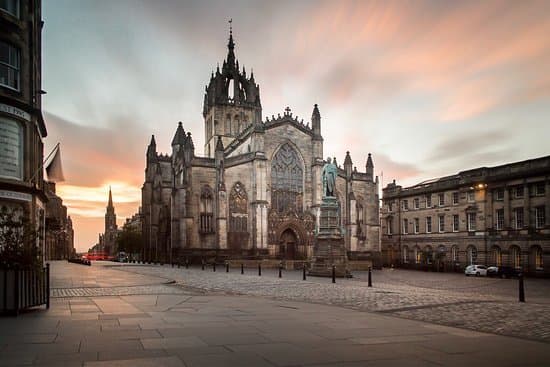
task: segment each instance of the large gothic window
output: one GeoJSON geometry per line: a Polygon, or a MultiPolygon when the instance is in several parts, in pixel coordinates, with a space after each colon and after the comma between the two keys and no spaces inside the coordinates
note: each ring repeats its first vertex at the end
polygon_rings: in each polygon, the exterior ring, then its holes
{"type": "Polygon", "coordinates": [[[271,204],[273,209],[280,213],[290,210],[301,212],[303,204],[303,165],[295,149],[287,143],[281,146],[281,147],[272,160],[271,169],[271,204]]]}
{"type": "Polygon", "coordinates": [[[212,190],[207,185],[202,188],[200,199],[199,229],[201,233],[214,233],[213,216],[213,197],[212,190]]]}
{"type": "Polygon", "coordinates": [[[231,191],[229,201],[230,217],[229,228],[230,232],[247,232],[247,222],[248,212],[247,207],[248,205],[247,194],[243,185],[239,182],[237,182],[231,191]]]}

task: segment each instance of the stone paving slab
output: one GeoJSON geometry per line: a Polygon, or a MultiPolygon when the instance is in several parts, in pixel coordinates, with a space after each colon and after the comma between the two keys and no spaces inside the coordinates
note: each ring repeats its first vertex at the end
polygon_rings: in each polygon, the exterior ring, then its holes
{"type": "MultiPolygon", "coordinates": [[[[442,303],[413,308],[404,308],[399,304],[383,309],[389,312],[365,312],[346,306],[291,300],[276,296],[239,295],[218,291],[211,293],[188,291],[192,294],[144,295],[54,298],[50,310],[39,309],[22,314],[19,318],[0,318],[0,366],[187,366],[453,366],[477,365],[506,367],[545,366],[550,358],[550,349],[546,343],[490,334],[426,322],[395,317],[393,313],[420,313],[435,307],[436,313],[445,314],[448,308],[457,307],[456,316],[469,312],[475,320],[475,310],[461,309],[472,304],[465,297],[458,303],[442,303]],[[83,312],[77,306],[96,306],[83,312]]],[[[288,280],[298,288],[330,287],[332,293],[341,294],[329,283],[288,280]]],[[[229,277],[212,279],[216,287],[242,281],[229,277]]],[[[402,295],[410,301],[425,292],[414,293],[402,295]]],[[[501,300],[486,303],[494,308],[507,302],[501,300]]],[[[260,295],[267,289],[284,289],[279,282],[279,287],[261,287],[260,295]]],[[[518,305],[519,312],[532,305],[518,305]]],[[[356,282],[356,288],[367,288],[356,282]]],[[[537,312],[545,312],[544,304],[537,312]]],[[[119,279],[124,277],[125,272],[120,272],[119,279]]],[[[243,285],[234,288],[248,289],[243,285]]]]}

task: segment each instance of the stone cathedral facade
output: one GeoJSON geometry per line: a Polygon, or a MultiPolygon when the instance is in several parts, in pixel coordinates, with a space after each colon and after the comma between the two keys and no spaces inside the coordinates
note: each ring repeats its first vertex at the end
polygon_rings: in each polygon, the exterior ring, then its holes
{"type": "MultiPolygon", "coordinates": [[[[230,32],[227,57],[211,76],[205,91],[203,109],[205,143],[203,156],[196,155],[191,133],[185,131],[180,121],[173,138],[171,154],[158,154],[154,135],[147,149],[145,179],[142,189],[143,236],[145,244],[143,256],[145,260],[180,261],[184,258],[209,258],[226,259],[249,258],[307,261],[312,255],[322,196],[321,172],[324,164],[323,139],[321,128],[321,116],[318,106],[314,106],[310,122],[297,121],[288,106],[283,113],[263,119],[259,87],[252,72],[249,76],[235,58],[233,37],[230,32]]],[[[354,167],[348,151],[342,166],[338,166],[336,192],[340,213],[340,223],[349,257],[353,260],[368,260],[376,257],[380,252],[378,177],[373,177],[374,166],[370,153],[366,161],[365,172],[360,172],[354,167]]]]}

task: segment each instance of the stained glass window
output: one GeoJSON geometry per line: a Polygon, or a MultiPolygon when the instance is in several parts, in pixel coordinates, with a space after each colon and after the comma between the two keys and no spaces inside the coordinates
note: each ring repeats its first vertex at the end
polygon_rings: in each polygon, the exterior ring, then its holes
{"type": "Polygon", "coordinates": [[[199,228],[201,233],[214,233],[213,216],[213,196],[212,191],[209,186],[204,186],[201,191],[200,204],[199,228]]]}
{"type": "Polygon", "coordinates": [[[229,228],[231,232],[247,232],[247,219],[248,215],[247,204],[247,194],[243,185],[239,182],[237,182],[231,191],[229,200],[230,218],[230,228],[229,228]]]}
{"type": "Polygon", "coordinates": [[[275,155],[272,161],[271,168],[272,208],[281,213],[289,210],[293,210],[298,212],[302,212],[303,184],[303,165],[295,149],[286,142],[275,155]]]}

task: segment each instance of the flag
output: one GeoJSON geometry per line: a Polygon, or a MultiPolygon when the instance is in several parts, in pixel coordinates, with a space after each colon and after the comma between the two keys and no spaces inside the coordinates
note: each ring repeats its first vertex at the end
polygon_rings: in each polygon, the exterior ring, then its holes
{"type": "Polygon", "coordinates": [[[60,149],[59,144],[53,158],[47,166],[46,169],[48,180],[52,182],[61,182],[65,180],[64,178],[60,153],[60,149]]]}

